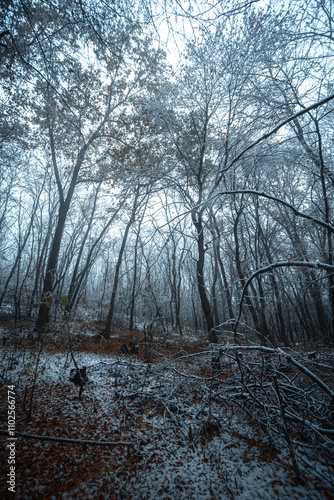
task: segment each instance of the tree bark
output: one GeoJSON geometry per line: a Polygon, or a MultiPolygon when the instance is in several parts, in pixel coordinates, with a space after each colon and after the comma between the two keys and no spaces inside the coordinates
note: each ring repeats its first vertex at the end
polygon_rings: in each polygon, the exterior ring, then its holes
{"type": "MultiPolygon", "coordinates": [[[[242,269],[240,252],[240,248],[238,232],[238,225],[240,217],[242,212],[242,207],[237,212],[236,221],[235,219],[234,228],[235,250],[236,262],[236,266],[237,270],[242,286],[246,285],[245,284],[246,280],[244,273],[242,269]]],[[[267,342],[266,339],[268,336],[269,341],[272,341],[271,337],[268,331],[263,331],[263,329],[255,308],[248,294],[245,296],[245,300],[251,314],[255,328],[260,336],[261,344],[266,345],[267,342]]]]}
{"type": "Polygon", "coordinates": [[[197,284],[202,307],[203,312],[206,324],[208,335],[208,340],[213,343],[217,343],[218,341],[217,336],[214,329],[215,328],[211,305],[209,301],[207,296],[205,283],[204,276],[204,267],[205,257],[204,242],[203,225],[202,221],[201,214],[196,214],[193,210],[192,215],[192,220],[197,232],[197,247],[198,251],[197,268],[197,284]]]}
{"type": "Polygon", "coordinates": [[[50,115],[50,111],[48,111],[47,116],[49,135],[52,157],[53,166],[59,194],[59,206],[58,219],[47,263],[40,306],[38,316],[35,327],[37,331],[41,332],[48,329],[50,314],[50,308],[52,301],[52,296],[54,279],[56,274],[57,266],[62,238],[67,216],[73,196],[77,181],[80,169],[84,161],[86,153],[90,146],[94,143],[105,123],[107,117],[102,121],[96,129],[90,136],[89,140],[83,145],[78,154],[69,187],[65,199],[63,188],[60,181],[59,173],[56,158],[55,143],[53,135],[53,124],[50,115]]]}
{"type": "Polygon", "coordinates": [[[130,228],[135,219],[135,215],[139,193],[139,186],[138,184],[133,204],[131,215],[124,232],[123,238],[117,262],[116,266],[112,292],[111,297],[108,315],[105,329],[104,333],[104,337],[106,340],[110,338],[110,333],[112,321],[114,313],[114,309],[119,279],[119,274],[123,256],[130,228]]]}

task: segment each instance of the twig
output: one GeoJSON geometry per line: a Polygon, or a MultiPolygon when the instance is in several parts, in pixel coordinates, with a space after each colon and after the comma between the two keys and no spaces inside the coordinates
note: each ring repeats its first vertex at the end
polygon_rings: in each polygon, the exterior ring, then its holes
{"type": "Polygon", "coordinates": [[[282,397],[280,391],[278,382],[276,377],[273,377],[273,380],[277,397],[283,425],[283,430],[285,438],[289,451],[292,463],[293,470],[296,476],[300,477],[300,473],[295,454],[292,442],[289,433],[286,420],[285,409],[285,405],[282,397]]]}

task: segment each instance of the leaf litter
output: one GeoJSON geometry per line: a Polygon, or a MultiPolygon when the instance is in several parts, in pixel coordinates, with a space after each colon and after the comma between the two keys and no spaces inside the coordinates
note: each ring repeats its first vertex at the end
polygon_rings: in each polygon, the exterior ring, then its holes
{"type": "MultiPolygon", "coordinates": [[[[274,499],[280,498],[315,499],[333,498],[333,465],[320,461],[310,463],[318,472],[316,478],[305,475],[299,481],[292,472],[289,454],[283,446],[273,444],[272,436],[254,424],[242,410],[226,400],[226,387],[233,394],[228,382],[236,376],[237,364],[234,359],[225,363],[222,370],[215,372],[208,344],[192,352],[188,345],[173,351],[166,349],[150,363],[145,362],[140,348],[138,356],[120,356],[114,346],[108,349],[95,349],[92,337],[88,346],[80,345],[75,351],[75,360],[78,367],[87,366],[88,381],[79,400],[79,388],[69,381],[70,370],[75,366],[67,351],[62,352],[56,347],[45,349],[37,356],[37,345],[10,343],[3,348],[1,380],[1,430],[6,429],[7,413],[7,386],[12,383],[16,389],[16,431],[31,435],[55,437],[83,441],[125,443],[117,446],[103,446],[87,444],[44,441],[17,436],[16,455],[16,498],[61,499],[98,499],[102,498],[151,499],[274,499]]],[[[2,435],[2,478],[8,473],[6,436],[2,435]]],[[[5,481],[1,481],[1,498],[10,498],[5,481]]]]}

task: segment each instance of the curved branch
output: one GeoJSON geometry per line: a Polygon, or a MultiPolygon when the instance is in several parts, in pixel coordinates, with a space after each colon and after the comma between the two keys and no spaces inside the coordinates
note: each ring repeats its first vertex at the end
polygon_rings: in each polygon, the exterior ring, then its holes
{"type": "Polygon", "coordinates": [[[223,191],[214,196],[218,197],[225,194],[252,194],[264,197],[282,204],[287,207],[291,209],[296,215],[309,220],[317,224],[322,226],[330,231],[334,233],[334,226],[327,222],[321,220],[312,216],[299,211],[294,206],[287,202],[281,199],[271,195],[264,192],[260,192],[255,190],[245,189],[247,190],[239,190],[223,191]]]}
{"type": "Polygon", "coordinates": [[[221,175],[232,167],[232,165],[238,161],[245,153],[264,140],[277,133],[282,127],[301,116],[316,108],[321,106],[334,99],[334,94],[333,94],[303,109],[286,119],[280,123],[274,128],[267,133],[266,133],[243,150],[242,149],[241,153],[234,158],[227,167],[221,170],[221,175]]]}
{"type": "Polygon", "coordinates": [[[270,265],[262,268],[253,273],[247,280],[244,286],[239,306],[239,314],[234,327],[234,331],[235,333],[240,320],[242,309],[243,301],[245,297],[246,291],[249,285],[253,279],[260,275],[272,270],[273,269],[283,267],[305,267],[322,269],[334,272],[334,265],[318,262],[296,261],[284,261],[282,262],[277,262],[270,265]]]}

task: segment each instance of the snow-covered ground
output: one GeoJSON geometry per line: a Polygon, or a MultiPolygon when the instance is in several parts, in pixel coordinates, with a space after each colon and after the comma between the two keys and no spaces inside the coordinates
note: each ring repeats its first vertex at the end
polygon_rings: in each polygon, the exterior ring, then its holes
{"type": "MultiPolygon", "coordinates": [[[[293,476],[289,451],[283,448],[272,449],[272,440],[248,421],[243,413],[211,396],[221,394],[221,385],[217,388],[208,382],[208,360],[204,356],[187,356],[183,354],[153,365],[142,362],[135,356],[113,356],[83,352],[74,352],[78,367],[87,366],[88,383],[83,391],[82,400],[77,399],[79,390],[69,380],[69,374],[74,365],[70,354],[44,351],[38,354],[38,348],[4,346],[1,356],[2,371],[1,418],[6,414],[6,388],[9,383],[14,385],[21,400],[26,390],[25,408],[29,407],[32,382],[36,383],[32,400],[32,419],[27,422],[18,401],[16,431],[36,435],[52,436],[94,441],[120,441],[132,444],[128,447],[89,447],[83,451],[81,446],[58,444],[18,438],[18,464],[24,484],[17,475],[17,498],[71,498],[198,499],[237,499],[244,500],[288,498],[304,500],[334,498],[333,464],[314,464],[318,478],[304,476],[302,483],[293,476]],[[65,482],[79,476],[68,488],[60,488],[54,495],[50,495],[52,481],[65,482]],[[82,477],[75,467],[76,462],[83,471],[94,469],[95,473],[85,472],[82,477]],[[72,469],[63,468],[62,461],[71,463],[72,469]],[[326,489],[321,491],[321,476],[326,489]]],[[[3,476],[1,491],[5,493],[3,476]]],[[[232,375],[234,368],[232,363],[229,369],[232,375]]],[[[4,421],[0,429],[7,429],[4,421]]]]}

